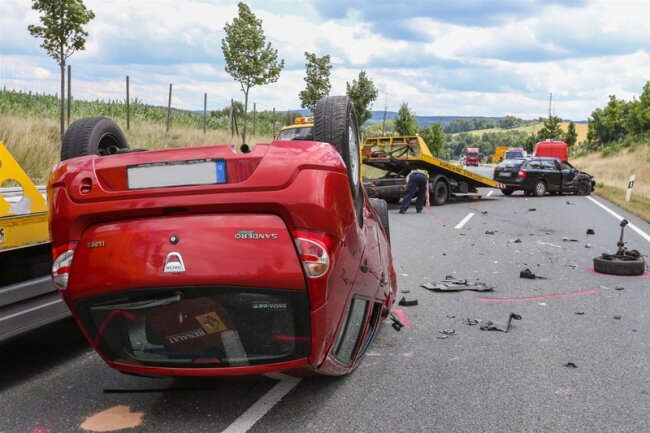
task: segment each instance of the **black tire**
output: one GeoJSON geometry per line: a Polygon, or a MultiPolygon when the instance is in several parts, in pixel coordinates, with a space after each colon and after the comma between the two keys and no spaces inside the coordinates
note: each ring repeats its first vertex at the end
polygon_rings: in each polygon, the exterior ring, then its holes
{"type": "Polygon", "coordinates": [[[580,195],[585,196],[590,194],[591,192],[591,184],[588,182],[579,182],[576,186],[576,195],[580,195]]]}
{"type": "Polygon", "coordinates": [[[546,184],[544,181],[540,180],[535,183],[535,184],[534,188],[532,192],[534,196],[540,197],[544,196],[546,192],[546,184]]]}
{"type": "Polygon", "coordinates": [[[449,194],[448,187],[445,181],[439,180],[434,185],[432,193],[433,199],[433,203],[437,206],[442,206],[447,202],[449,194]]]}
{"type": "Polygon", "coordinates": [[[388,205],[386,201],[382,199],[375,198],[371,198],[370,201],[377,212],[382,226],[384,229],[389,244],[390,246],[390,231],[389,220],[388,205]]]}
{"type": "Polygon", "coordinates": [[[641,275],[645,272],[646,266],[644,259],[642,257],[632,258],[628,257],[624,260],[611,255],[604,257],[603,255],[593,258],[594,270],[601,273],[617,275],[641,275]]]}
{"type": "Polygon", "coordinates": [[[346,96],[329,96],[318,101],[314,110],[314,141],[330,143],[341,155],[347,168],[349,184],[357,215],[359,225],[362,225],[362,213],[363,195],[361,191],[361,163],[359,137],[359,129],[356,114],[351,99],[346,96]]]}
{"type": "Polygon", "coordinates": [[[502,194],[508,196],[512,195],[514,191],[515,190],[509,189],[501,189],[502,194]]]}
{"type": "Polygon", "coordinates": [[[128,149],[129,147],[125,136],[117,124],[110,119],[104,117],[81,118],[71,124],[65,133],[61,150],[61,160],[65,160],[81,156],[92,155],[107,155],[115,152],[119,149],[128,149]]]}

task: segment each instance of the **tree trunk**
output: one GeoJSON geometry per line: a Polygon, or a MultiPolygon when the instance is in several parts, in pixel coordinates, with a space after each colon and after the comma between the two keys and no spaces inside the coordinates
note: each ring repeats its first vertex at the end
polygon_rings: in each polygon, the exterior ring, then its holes
{"type": "Polygon", "coordinates": [[[245,92],[245,101],[244,105],[243,122],[243,123],[242,144],[246,144],[246,137],[247,117],[247,110],[248,96],[249,88],[247,88],[245,92]]]}
{"type": "Polygon", "coordinates": [[[65,115],[65,63],[60,63],[61,77],[61,83],[60,106],[60,132],[61,144],[63,144],[63,140],[65,131],[64,113],[65,115]]]}

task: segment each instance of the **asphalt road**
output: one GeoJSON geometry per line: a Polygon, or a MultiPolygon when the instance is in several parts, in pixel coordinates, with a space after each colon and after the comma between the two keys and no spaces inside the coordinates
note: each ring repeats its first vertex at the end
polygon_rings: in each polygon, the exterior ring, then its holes
{"type": "MultiPolygon", "coordinates": [[[[281,390],[276,380],[268,378],[230,379],[152,379],[124,376],[107,367],[89,348],[71,319],[0,345],[0,433],[35,433],[77,432],[86,419],[106,410],[123,410],[127,416],[102,419],[106,431],[115,431],[126,420],[136,426],[128,432],[500,432],[650,432],[650,274],[632,279],[591,273],[592,258],[603,251],[614,252],[619,234],[618,220],[589,198],[604,204],[648,234],[649,225],[597,197],[553,196],[530,198],[517,193],[507,198],[494,189],[489,197],[429,208],[417,215],[412,207],[404,216],[390,209],[392,243],[400,291],[408,299],[417,299],[420,305],[399,308],[410,326],[399,333],[385,325],[368,352],[362,365],[349,377],[302,379],[281,390]],[[441,281],[446,275],[483,282],[495,288],[493,293],[460,292],[435,294],[420,287],[420,283],[441,281]],[[509,332],[484,331],[464,323],[465,317],[504,322],[512,311],[523,317],[514,322],[509,332]],[[519,272],[526,268],[547,279],[519,279],[519,272]],[[455,335],[442,340],[440,330],[455,330],[455,335]],[[462,227],[456,228],[471,212],[472,216],[462,227]],[[585,235],[590,227],[596,235],[585,235]]],[[[630,247],[650,254],[650,240],[628,228],[625,239],[630,247]]]]}

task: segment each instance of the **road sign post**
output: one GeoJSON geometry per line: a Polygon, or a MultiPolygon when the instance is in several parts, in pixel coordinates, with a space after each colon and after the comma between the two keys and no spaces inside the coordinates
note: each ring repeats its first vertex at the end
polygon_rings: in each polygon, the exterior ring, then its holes
{"type": "Polygon", "coordinates": [[[635,180],[635,175],[631,175],[629,179],[628,184],[625,200],[627,202],[629,202],[631,197],[631,195],[635,180]]]}

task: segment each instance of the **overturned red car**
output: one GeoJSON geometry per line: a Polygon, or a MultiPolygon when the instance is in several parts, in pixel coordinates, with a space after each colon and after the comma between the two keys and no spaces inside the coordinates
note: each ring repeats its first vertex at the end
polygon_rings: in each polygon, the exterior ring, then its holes
{"type": "Polygon", "coordinates": [[[66,134],[60,162],[49,178],[48,193],[54,263],[52,273],[54,282],[93,347],[109,365],[122,372],[150,376],[220,376],[284,371],[342,375],[355,369],[394,303],[397,288],[389,241],[387,204],[380,200],[371,202],[361,184],[358,128],[353,106],[347,97],[328,97],[320,101],[315,109],[314,141],[279,141],[257,145],[255,149],[213,146],[151,151],[130,150],[120,129],[107,118],[87,118],[73,123],[66,134]]]}

